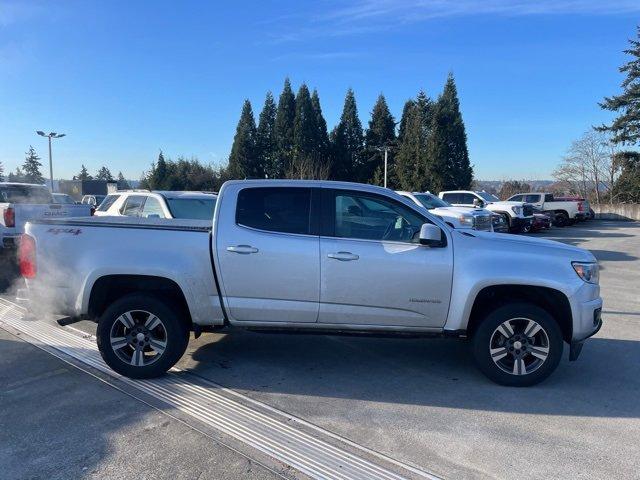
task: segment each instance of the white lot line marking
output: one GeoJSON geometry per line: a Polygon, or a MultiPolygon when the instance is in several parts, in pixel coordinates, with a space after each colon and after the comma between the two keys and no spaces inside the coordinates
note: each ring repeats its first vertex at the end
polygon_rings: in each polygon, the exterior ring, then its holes
{"type": "MultiPolygon", "coordinates": [[[[117,374],[104,364],[93,341],[41,321],[23,320],[22,307],[8,309],[0,320],[35,339],[127,384],[154,397],[191,416],[314,478],[399,480],[405,477],[386,468],[319,439],[301,430],[294,428],[280,420],[248,407],[216,392],[222,391],[240,396],[237,392],[217,387],[207,382],[212,388],[207,388],[187,378],[179,372],[169,374],[161,378],[150,380],[132,380],[117,374]]],[[[387,457],[305,422],[320,434],[327,435],[378,459],[401,469],[411,476],[432,479],[436,477],[420,469],[387,457]]],[[[269,412],[291,419],[289,415],[269,407],[269,412]]],[[[252,401],[258,407],[267,407],[259,402],[252,401]]],[[[0,305],[10,303],[2,298],[0,305]]],[[[84,337],[91,336],[82,331],[84,337]]]]}

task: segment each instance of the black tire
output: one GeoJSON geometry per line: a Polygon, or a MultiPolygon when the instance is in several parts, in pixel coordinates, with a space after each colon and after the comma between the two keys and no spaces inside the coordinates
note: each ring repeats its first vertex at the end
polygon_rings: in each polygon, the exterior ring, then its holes
{"type": "Polygon", "coordinates": [[[521,227],[520,232],[521,233],[530,233],[534,231],[532,224],[525,224],[525,225],[521,227]]]}
{"type": "MultiPolygon", "coordinates": [[[[108,307],[99,319],[97,331],[97,344],[102,357],[109,367],[118,373],[131,378],[152,378],[162,375],[174,365],[184,355],[189,339],[189,329],[186,322],[175,308],[157,297],[147,294],[131,294],[121,298],[108,307]],[[150,319],[147,313],[156,317],[161,323],[148,333],[146,341],[135,336],[136,331],[145,328],[144,319],[150,319]],[[133,327],[128,329],[122,319],[128,313],[128,321],[133,320],[133,327]],[[112,341],[112,338],[124,338],[120,342],[112,341]],[[158,345],[163,346],[162,352],[159,353],[158,345]],[[131,362],[124,361],[131,354],[131,362]],[[115,331],[123,332],[114,336],[115,331]],[[159,335],[157,340],[153,335],[159,335]]],[[[154,321],[146,321],[151,328],[154,321]]]]}
{"type": "Polygon", "coordinates": [[[569,223],[569,218],[567,214],[563,212],[560,212],[556,214],[556,226],[560,227],[564,227],[568,225],[569,223]]]}
{"type": "Polygon", "coordinates": [[[504,386],[523,387],[532,386],[546,379],[557,367],[562,357],[563,345],[562,333],[558,324],[548,312],[538,306],[527,303],[511,303],[499,307],[488,314],[473,334],[473,352],[476,364],[480,371],[493,381],[504,386]],[[524,334],[526,329],[530,319],[540,327],[531,339],[524,334]],[[511,323],[513,334],[509,339],[499,331],[507,320],[511,323]],[[501,340],[504,336],[504,345],[493,344],[496,339],[501,340]],[[502,358],[502,348],[509,352],[502,358]],[[513,350],[519,343],[521,350],[513,350]],[[543,360],[538,357],[545,354],[546,349],[546,356],[543,360]],[[526,369],[531,369],[531,373],[526,373],[526,369]],[[511,373],[506,370],[512,369],[511,373]]]}

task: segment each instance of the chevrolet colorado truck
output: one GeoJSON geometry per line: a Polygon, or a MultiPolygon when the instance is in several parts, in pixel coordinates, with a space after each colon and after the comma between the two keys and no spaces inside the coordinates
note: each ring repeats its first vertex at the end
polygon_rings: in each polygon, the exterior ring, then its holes
{"type": "Polygon", "coordinates": [[[469,339],[477,367],[497,383],[514,386],[530,386],[548,377],[560,362],[565,341],[570,347],[570,359],[575,361],[585,340],[600,329],[602,303],[598,281],[598,263],[587,250],[547,240],[506,236],[489,232],[453,229],[439,218],[389,189],[352,183],[294,180],[247,180],[226,182],[220,191],[212,221],[148,218],[104,217],[30,222],[20,243],[19,263],[28,291],[19,293],[29,308],[44,307],[49,312],[68,316],[67,322],[83,318],[97,321],[97,345],[107,365],[127,377],[146,378],[161,375],[177,362],[186,350],[190,332],[244,329],[333,334],[368,334],[404,336],[455,336],[469,339]]]}

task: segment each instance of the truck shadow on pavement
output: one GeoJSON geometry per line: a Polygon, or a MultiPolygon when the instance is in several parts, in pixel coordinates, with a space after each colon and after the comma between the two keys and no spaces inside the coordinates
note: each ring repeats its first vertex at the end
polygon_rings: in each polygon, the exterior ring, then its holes
{"type": "MultiPolygon", "coordinates": [[[[640,402],[636,399],[640,388],[637,366],[640,362],[640,342],[636,341],[595,338],[587,342],[578,361],[569,363],[567,346],[561,364],[549,379],[535,387],[520,389],[504,387],[492,383],[475,368],[467,342],[450,339],[401,339],[338,337],[311,335],[284,335],[237,332],[231,335],[212,334],[202,336],[207,343],[196,346],[192,341],[190,371],[232,389],[270,394],[302,396],[476,410],[530,414],[633,418],[640,417],[640,402]]],[[[357,403],[345,402],[353,408],[359,408],[357,403]]]]}

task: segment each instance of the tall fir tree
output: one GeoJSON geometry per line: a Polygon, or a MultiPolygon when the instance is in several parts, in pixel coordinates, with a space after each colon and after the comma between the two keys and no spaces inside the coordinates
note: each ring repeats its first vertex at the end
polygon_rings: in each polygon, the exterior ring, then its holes
{"type": "Polygon", "coordinates": [[[411,191],[425,191],[433,188],[430,176],[429,165],[429,159],[427,153],[427,143],[430,132],[430,126],[432,114],[432,101],[421,90],[414,102],[405,104],[401,126],[401,137],[395,163],[395,174],[399,188],[411,191]]]}
{"type": "Polygon", "coordinates": [[[75,177],[74,175],[74,179],[81,180],[81,181],[92,180],[93,178],[88,172],[88,171],[84,164],[81,165],[81,170],[75,177]]]}
{"type": "Polygon", "coordinates": [[[464,124],[461,113],[457,91],[453,75],[449,74],[444,89],[434,106],[431,122],[431,130],[427,143],[428,169],[431,188],[436,191],[459,189],[469,189],[473,180],[473,170],[470,164],[467,143],[467,138],[464,124]]]}
{"type": "Polygon", "coordinates": [[[362,126],[358,117],[357,108],[354,91],[350,88],[347,92],[339,124],[332,130],[331,139],[333,155],[332,172],[332,179],[339,180],[353,181],[355,172],[360,165],[362,159],[364,146],[364,138],[362,126]]]}
{"type": "Polygon", "coordinates": [[[329,141],[327,125],[326,121],[323,115],[319,97],[317,90],[315,88],[311,97],[311,101],[316,120],[317,135],[316,138],[318,143],[317,146],[317,150],[320,156],[322,163],[328,166],[330,162],[329,153],[329,141]]]}
{"type": "Polygon", "coordinates": [[[4,169],[3,164],[4,163],[0,162],[0,182],[4,181],[4,169]]]}
{"type": "Polygon", "coordinates": [[[283,90],[279,98],[275,122],[275,132],[277,144],[277,154],[268,172],[269,178],[283,178],[292,158],[293,143],[294,121],[296,109],[294,96],[289,79],[285,78],[283,90]]]}
{"type": "Polygon", "coordinates": [[[22,169],[24,173],[24,178],[27,183],[42,184],[44,183],[44,178],[39,168],[43,165],[40,162],[40,158],[37,154],[34,148],[31,145],[26,153],[25,161],[24,161],[22,169]]]}
{"type": "Polygon", "coordinates": [[[102,166],[98,171],[95,177],[94,178],[98,180],[112,181],[114,180],[113,176],[110,171],[106,166],[102,166]]]}
{"type": "Polygon", "coordinates": [[[256,127],[250,100],[245,100],[237,127],[229,159],[228,172],[231,178],[240,179],[261,177],[258,159],[256,157],[256,127]]]}
{"type": "Polygon", "coordinates": [[[395,120],[390,112],[384,95],[380,94],[373,108],[367,131],[365,134],[365,155],[360,168],[357,174],[357,180],[364,183],[374,183],[382,185],[384,176],[384,152],[381,150],[386,147],[389,149],[388,154],[388,171],[393,171],[393,147],[396,139],[395,130],[395,120]]]}
{"type": "Polygon", "coordinates": [[[271,92],[267,92],[264,105],[259,117],[256,135],[256,154],[262,173],[268,176],[272,173],[272,166],[276,163],[277,157],[277,141],[275,129],[276,109],[276,105],[273,96],[271,92]]]}
{"type": "Polygon", "coordinates": [[[637,39],[629,40],[630,46],[624,53],[631,56],[631,60],[619,68],[620,73],[625,73],[626,77],[622,83],[623,92],[619,95],[605,98],[600,106],[604,109],[619,113],[610,126],[604,125],[597,130],[612,132],[612,142],[633,145],[640,142],[640,25],[637,29],[637,39]]]}
{"type": "Polygon", "coordinates": [[[415,104],[415,99],[410,99],[405,102],[400,122],[399,123],[398,134],[397,139],[398,143],[402,142],[405,130],[406,130],[406,125],[412,108],[415,104]]]}
{"type": "Polygon", "coordinates": [[[117,188],[120,190],[127,190],[131,188],[129,183],[125,178],[121,170],[118,174],[117,179],[117,188]]]}

